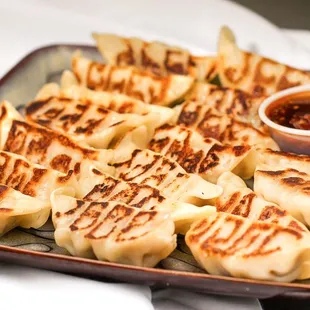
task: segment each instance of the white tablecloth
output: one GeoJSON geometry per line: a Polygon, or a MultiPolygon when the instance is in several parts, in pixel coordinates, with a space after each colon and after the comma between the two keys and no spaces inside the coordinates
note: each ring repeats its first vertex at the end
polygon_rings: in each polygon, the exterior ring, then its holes
{"type": "MultiPolygon", "coordinates": [[[[310,68],[310,40],[308,32],[282,31],[261,17],[236,4],[218,0],[193,0],[189,1],[171,0],[131,0],[111,0],[107,1],[95,0],[80,1],[48,0],[0,0],[0,35],[1,41],[0,76],[4,73],[28,52],[41,45],[59,42],[70,42],[91,43],[90,32],[96,31],[117,33],[127,35],[134,35],[151,40],[156,39],[189,48],[196,54],[215,53],[218,31],[221,25],[226,24],[233,28],[237,35],[239,45],[244,48],[257,50],[262,54],[301,68],[310,68]]],[[[143,309],[172,310],[195,309],[244,309],[253,310],[260,309],[258,300],[252,299],[208,296],[170,289],[155,292],[152,297],[150,289],[144,286],[106,283],[45,271],[0,263],[0,301],[1,309],[32,309],[95,309],[143,309]]]]}

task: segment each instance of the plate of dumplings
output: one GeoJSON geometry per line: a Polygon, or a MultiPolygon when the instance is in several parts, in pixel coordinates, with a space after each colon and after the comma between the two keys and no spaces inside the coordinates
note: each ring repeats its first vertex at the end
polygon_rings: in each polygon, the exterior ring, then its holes
{"type": "Polygon", "coordinates": [[[227,26],[220,30],[217,55],[197,56],[180,47],[112,34],[96,33],[92,35],[96,46],[70,45],[63,44],[44,47],[29,54],[0,80],[0,260],[89,277],[124,282],[141,283],[157,287],[171,286],[199,292],[262,298],[281,296],[310,298],[310,210],[310,156],[282,152],[259,117],[258,109],[266,97],[286,88],[310,83],[310,74],[238,48],[235,36],[227,26]]]}

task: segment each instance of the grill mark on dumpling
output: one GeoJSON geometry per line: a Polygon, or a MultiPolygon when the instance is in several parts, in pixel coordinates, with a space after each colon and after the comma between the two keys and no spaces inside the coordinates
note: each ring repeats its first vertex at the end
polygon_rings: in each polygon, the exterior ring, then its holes
{"type": "Polygon", "coordinates": [[[218,211],[227,212],[244,217],[248,217],[251,211],[251,208],[253,200],[256,196],[255,193],[250,193],[241,197],[240,193],[236,192],[232,194],[230,198],[226,203],[222,204],[218,201],[216,204],[216,207],[218,211]]]}
{"type": "Polygon", "coordinates": [[[65,154],[61,154],[56,156],[55,156],[50,163],[51,168],[52,168],[61,172],[66,173],[69,169],[72,158],[65,154]]]}
{"type": "Polygon", "coordinates": [[[89,233],[85,235],[86,238],[95,240],[108,238],[118,227],[118,222],[123,221],[121,220],[126,220],[126,218],[130,218],[131,215],[134,211],[134,209],[121,204],[117,204],[112,210],[110,210],[106,217],[99,222],[89,233]],[[105,234],[100,234],[100,228],[110,223],[111,229],[105,234]]]}
{"type": "Polygon", "coordinates": [[[177,122],[178,125],[182,125],[190,127],[192,127],[195,125],[197,121],[201,110],[201,106],[197,106],[195,111],[189,109],[189,112],[187,109],[191,102],[189,101],[186,103],[185,103],[179,116],[177,122]]]}
{"type": "Polygon", "coordinates": [[[35,197],[37,193],[37,191],[36,189],[42,178],[47,174],[48,170],[47,169],[43,169],[35,168],[32,171],[33,175],[31,179],[28,181],[26,185],[22,191],[25,194],[30,196],[35,197]]]}
{"type": "Polygon", "coordinates": [[[175,62],[170,59],[171,55],[173,58],[173,55],[184,55],[184,51],[166,50],[166,53],[164,61],[164,65],[167,71],[167,72],[176,74],[185,75],[189,74],[188,69],[188,62],[175,62]]]}
{"type": "Polygon", "coordinates": [[[27,173],[22,169],[24,168],[29,169],[30,165],[26,162],[20,159],[17,159],[14,163],[12,171],[10,173],[5,181],[7,185],[12,187],[17,190],[22,191],[23,189],[26,184],[27,178],[27,173]]]}
{"type": "Polygon", "coordinates": [[[292,160],[296,160],[298,161],[307,163],[310,162],[310,156],[308,155],[299,155],[292,153],[280,151],[274,151],[270,149],[266,149],[265,151],[264,149],[264,154],[269,155],[276,157],[279,157],[279,160],[281,157],[292,160]]]}
{"type": "Polygon", "coordinates": [[[141,64],[144,70],[152,72],[155,75],[160,76],[161,74],[161,69],[160,64],[155,61],[150,57],[147,54],[144,47],[143,49],[142,47],[141,54],[141,64]]]}
{"type": "Polygon", "coordinates": [[[94,174],[99,175],[103,175],[103,173],[97,169],[93,168],[92,171],[94,174]]]}
{"type": "Polygon", "coordinates": [[[74,171],[73,170],[69,170],[65,176],[59,176],[57,179],[57,180],[61,185],[61,183],[65,183],[70,180],[70,179],[74,173],[74,171]]]}
{"type": "Polygon", "coordinates": [[[119,65],[135,65],[135,59],[133,50],[128,40],[125,40],[127,47],[126,51],[123,52],[118,54],[116,58],[116,64],[119,65]]]}
{"type": "MultiPolygon", "coordinates": [[[[126,181],[132,181],[136,178],[142,175],[146,174],[146,172],[156,165],[156,163],[163,158],[159,155],[154,155],[151,163],[143,165],[139,164],[135,165],[137,166],[132,167],[133,162],[136,156],[141,152],[143,151],[139,150],[135,150],[132,155],[131,159],[122,163],[117,163],[113,165],[116,168],[124,166],[131,167],[131,171],[130,171],[126,173],[122,173],[120,174],[120,178],[124,179],[126,181]],[[137,167],[141,168],[141,172],[139,174],[135,175],[132,177],[128,177],[128,176],[131,172],[132,171],[136,169],[137,167]]],[[[172,167],[171,165],[170,170],[173,169],[173,165],[172,167]]],[[[163,162],[163,166],[167,163],[163,162]]],[[[160,177],[160,175],[156,175],[156,177],[160,177]]]]}
{"type": "Polygon", "coordinates": [[[8,190],[9,190],[8,186],[0,184],[0,197],[6,196],[5,195],[8,190]]]}
{"type": "Polygon", "coordinates": [[[130,222],[121,231],[117,236],[115,240],[116,242],[120,242],[128,240],[134,240],[143,236],[147,234],[149,232],[144,232],[141,234],[129,237],[129,238],[124,237],[125,234],[137,228],[145,226],[148,222],[151,222],[158,213],[159,212],[153,211],[140,211],[140,212],[136,214],[130,222]]]}
{"type": "Polygon", "coordinates": [[[97,194],[100,194],[100,198],[106,198],[110,196],[120,182],[120,181],[111,177],[107,177],[105,180],[105,182],[101,184],[98,184],[82,199],[87,200],[93,200],[93,196],[97,194]]]}
{"type": "Polygon", "coordinates": [[[265,206],[260,215],[258,219],[258,220],[265,221],[271,219],[273,220],[271,221],[278,224],[279,218],[286,216],[288,213],[284,210],[281,209],[276,206],[272,206],[272,205],[270,206],[265,206]]]}
{"type": "MultiPolygon", "coordinates": [[[[89,205],[74,221],[69,227],[71,231],[75,231],[79,230],[79,231],[90,228],[97,224],[100,216],[104,210],[108,207],[108,203],[106,202],[99,203],[95,202],[93,202],[89,204],[89,205]],[[83,223],[84,220],[87,223],[83,223]]],[[[77,206],[78,208],[82,206],[82,202],[81,204],[77,206]]],[[[74,211],[76,210],[75,208],[74,211]]]]}

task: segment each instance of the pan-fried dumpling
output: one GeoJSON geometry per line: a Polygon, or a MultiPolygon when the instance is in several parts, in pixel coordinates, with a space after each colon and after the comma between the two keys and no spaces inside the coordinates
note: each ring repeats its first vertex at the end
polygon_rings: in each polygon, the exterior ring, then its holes
{"type": "Polygon", "coordinates": [[[159,190],[148,185],[126,182],[97,171],[97,176],[79,183],[82,193],[83,200],[90,201],[101,201],[99,202],[114,201],[124,203],[136,208],[140,208],[144,210],[161,210],[169,212],[175,224],[176,233],[181,233],[185,234],[193,222],[208,215],[213,212],[215,212],[215,208],[211,206],[206,206],[198,207],[188,203],[171,200],[169,197],[164,197],[159,190]]]}
{"type": "Polygon", "coordinates": [[[175,112],[176,112],[174,120],[176,124],[194,129],[204,137],[207,138],[213,138],[225,144],[235,145],[244,145],[242,144],[257,146],[263,148],[270,148],[278,151],[279,148],[273,139],[266,133],[253,127],[250,124],[239,121],[230,116],[222,114],[212,108],[205,110],[200,108],[200,106],[194,101],[189,100],[174,108],[175,112]]]}
{"type": "MultiPolygon", "coordinates": [[[[56,96],[60,96],[77,100],[83,101],[83,103],[91,103],[99,105],[118,113],[131,113],[141,115],[152,114],[156,114],[156,123],[159,126],[164,124],[170,121],[174,114],[174,112],[171,108],[155,105],[147,104],[140,100],[132,98],[126,95],[113,93],[104,91],[94,91],[78,85],[78,83],[73,83],[69,81],[76,78],[71,71],[65,71],[62,76],[61,86],[62,86],[56,96]]],[[[49,86],[49,91],[47,88],[47,93],[49,93],[54,86],[49,86]]],[[[53,84],[54,83],[48,84],[46,86],[53,84]]],[[[54,94],[49,96],[55,96],[54,94]]]]}
{"type": "Polygon", "coordinates": [[[148,114],[144,115],[122,114],[107,109],[103,106],[95,104],[87,103],[77,100],[59,97],[49,97],[51,98],[32,102],[27,105],[25,110],[26,114],[26,119],[61,133],[66,134],[78,141],[89,145],[96,148],[107,148],[112,141],[119,138],[130,129],[138,126],[145,125],[152,130],[156,127],[156,115],[148,114]]]}
{"type": "MultiPolygon", "coordinates": [[[[266,198],[268,202],[257,194],[261,195],[261,192],[256,190],[256,180],[255,178],[254,186],[255,192],[248,188],[244,181],[233,173],[227,172],[222,174],[218,180],[217,184],[223,188],[223,193],[220,197],[216,199],[216,208],[218,212],[224,212],[248,218],[252,220],[256,220],[278,224],[285,227],[289,227],[306,232],[307,230],[305,226],[293,217],[292,218],[291,212],[287,212],[288,210],[268,201],[270,201],[274,201],[266,198]]],[[[274,190],[267,183],[263,185],[268,189],[268,192],[274,190]]],[[[277,191],[277,195],[279,195],[279,191],[277,191]]]]}
{"type": "Polygon", "coordinates": [[[221,114],[226,114],[240,121],[248,123],[259,129],[262,127],[262,123],[258,115],[258,109],[264,98],[264,97],[257,98],[250,95],[243,91],[230,88],[219,87],[213,84],[201,83],[196,83],[186,99],[194,102],[190,103],[196,105],[196,110],[199,109],[199,113],[205,113],[210,108],[217,110],[221,114]]]}
{"type": "Polygon", "coordinates": [[[211,199],[219,196],[222,192],[221,188],[204,180],[198,175],[188,173],[176,162],[158,153],[145,149],[135,149],[135,145],[130,143],[125,139],[119,144],[115,150],[114,162],[115,172],[114,176],[128,182],[132,182],[151,186],[160,190],[164,196],[168,197],[172,200],[177,200],[195,204],[204,205],[207,199],[211,199]]]}
{"type": "Polygon", "coordinates": [[[109,173],[113,173],[113,169],[107,165],[108,161],[114,156],[112,150],[98,150],[85,146],[81,146],[65,135],[60,134],[41,126],[23,121],[21,117],[11,104],[7,102],[2,102],[0,106],[0,149],[6,151],[22,155],[32,162],[67,174],[70,170],[74,171],[75,175],[79,176],[82,160],[85,164],[87,163],[95,165],[100,170],[109,173]],[[18,119],[12,117],[17,113],[18,119]]]}
{"type": "Polygon", "coordinates": [[[223,27],[220,33],[218,49],[218,70],[221,83],[224,86],[243,90],[255,96],[270,95],[284,89],[303,84],[310,84],[310,75],[306,72],[278,63],[270,59],[262,57],[258,55],[243,51],[238,48],[234,35],[228,27],[223,27]]]}
{"type": "Polygon", "coordinates": [[[287,211],[298,220],[310,226],[310,176],[306,173],[298,171],[294,169],[277,169],[276,167],[268,166],[262,166],[255,172],[254,183],[254,188],[255,192],[263,197],[267,200],[276,203],[281,207],[287,211]]]}
{"type": "Polygon", "coordinates": [[[0,236],[1,236],[12,229],[18,226],[25,228],[38,228],[45,224],[49,216],[50,212],[50,203],[24,194],[5,185],[0,185],[0,236]]]}
{"type": "MultiPolygon", "coordinates": [[[[251,146],[246,145],[236,146],[223,145],[217,140],[210,138],[203,138],[200,134],[189,128],[176,125],[164,125],[156,130],[151,140],[147,145],[148,149],[161,154],[179,163],[186,172],[198,174],[206,180],[215,184],[220,175],[226,171],[233,171],[245,178],[252,178],[256,165],[255,158],[256,154],[251,155],[254,151],[251,146]]],[[[131,132],[133,136],[141,128],[139,128],[131,132]]],[[[136,142],[139,138],[132,137],[136,142]]]]}
{"type": "Polygon", "coordinates": [[[310,274],[309,263],[310,258],[309,253],[310,244],[309,233],[304,233],[292,228],[282,226],[277,224],[251,220],[240,216],[220,212],[212,215],[193,224],[191,228],[186,235],[186,242],[195,258],[202,267],[211,274],[263,280],[268,280],[282,282],[288,282],[297,279],[302,279],[309,278],[310,274]]]}
{"type": "Polygon", "coordinates": [[[264,150],[259,150],[258,155],[258,165],[266,165],[274,168],[279,168],[278,170],[284,169],[288,168],[295,169],[301,172],[304,172],[310,175],[310,156],[306,155],[297,155],[297,154],[278,151],[275,151],[268,149],[264,150]]]}
{"type": "Polygon", "coordinates": [[[55,227],[55,240],[58,245],[65,248],[73,255],[84,257],[96,257],[100,260],[106,260],[112,262],[139,266],[152,267],[156,265],[160,260],[166,257],[173,251],[176,246],[176,235],[174,235],[174,224],[168,213],[162,211],[150,210],[142,210],[138,208],[131,207],[122,203],[113,201],[105,202],[93,202],[78,200],[72,197],[58,193],[61,191],[57,191],[52,194],[51,201],[52,199],[53,222],[55,227]]]}
{"type": "Polygon", "coordinates": [[[160,76],[165,76],[172,74],[190,75],[199,81],[209,81],[213,79],[217,73],[217,61],[216,57],[201,56],[201,57],[191,55],[189,51],[176,47],[170,46],[160,42],[147,42],[137,38],[128,38],[110,34],[100,34],[94,33],[93,36],[97,44],[99,50],[105,60],[111,65],[115,65],[124,66],[133,65],[144,71],[148,71],[160,76]]]}
{"type": "Polygon", "coordinates": [[[0,151],[0,184],[3,184],[21,192],[26,195],[28,195],[44,201],[50,201],[51,192],[60,187],[72,187],[77,193],[78,189],[78,186],[71,170],[68,175],[52,169],[47,169],[39,165],[32,163],[22,156],[12,153],[0,151]]]}
{"type": "Polygon", "coordinates": [[[147,103],[168,106],[182,99],[187,93],[193,85],[193,78],[188,76],[176,75],[172,75],[165,77],[161,77],[155,76],[149,73],[142,73],[132,66],[126,66],[122,67],[118,66],[105,65],[100,63],[94,62],[78,54],[74,54],[72,61],[72,69],[80,84],[94,90],[100,90],[124,94],[147,103]]]}

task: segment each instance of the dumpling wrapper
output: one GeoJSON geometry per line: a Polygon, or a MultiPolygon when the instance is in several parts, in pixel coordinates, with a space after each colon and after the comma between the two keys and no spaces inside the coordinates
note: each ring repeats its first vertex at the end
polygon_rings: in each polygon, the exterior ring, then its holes
{"type": "Polygon", "coordinates": [[[287,88],[304,84],[310,84],[310,76],[307,72],[293,68],[270,59],[248,52],[240,50],[236,43],[235,37],[231,30],[227,27],[223,27],[220,33],[218,45],[218,71],[221,83],[225,87],[229,87],[245,91],[255,96],[267,96],[287,88]]]}
{"type": "Polygon", "coordinates": [[[160,42],[148,42],[134,37],[128,38],[110,34],[102,34],[94,33],[93,36],[100,52],[109,65],[113,65],[124,66],[133,65],[142,70],[147,71],[160,76],[165,76],[172,74],[189,75],[199,81],[210,81],[217,75],[217,58],[209,56],[192,56],[189,51],[176,47],[170,46],[160,42]]]}
{"type": "Polygon", "coordinates": [[[0,185],[0,236],[18,226],[25,228],[39,228],[45,224],[49,217],[50,213],[50,203],[24,194],[5,185],[0,185]]]}
{"type": "Polygon", "coordinates": [[[266,133],[253,127],[253,126],[247,123],[239,121],[228,115],[221,114],[213,108],[205,109],[201,109],[197,102],[189,100],[174,108],[175,112],[176,112],[174,120],[175,124],[191,128],[195,130],[205,138],[213,138],[225,144],[235,145],[233,146],[242,145],[251,145],[262,148],[268,148],[276,150],[280,150],[275,141],[266,133]]]}
{"type": "Polygon", "coordinates": [[[221,194],[222,190],[219,186],[213,184],[206,181],[197,175],[188,173],[176,162],[158,153],[145,149],[144,150],[138,149],[136,144],[129,139],[124,139],[116,146],[113,165],[115,168],[115,172],[114,176],[128,182],[132,182],[140,184],[145,184],[158,189],[165,196],[172,200],[176,200],[191,203],[195,205],[205,205],[208,199],[216,198],[221,194]]]}
{"type": "Polygon", "coordinates": [[[107,164],[113,157],[113,150],[97,150],[90,147],[80,145],[67,136],[48,129],[39,125],[23,121],[21,116],[9,102],[5,101],[0,104],[0,149],[6,151],[22,155],[32,162],[67,174],[72,169],[78,180],[81,178],[88,179],[93,175],[81,175],[81,164],[94,166],[101,171],[112,174],[114,173],[114,169],[107,164]]]}
{"type": "Polygon", "coordinates": [[[138,71],[135,67],[129,66],[116,66],[106,65],[96,62],[90,60],[80,54],[75,54],[72,59],[72,70],[76,77],[80,85],[91,89],[123,94],[147,103],[165,106],[171,105],[184,98],[192,86],[194,81],[192,77],[179,75],[170,75],[166,77],[161,77],[155,76],[149,73],[143,73],[138,71]]]}
{"type": "Polygon", "coordinates": [[[132,207],[122,203],[113,201],[105,202],[93,202],[78,200],[67,195],[63,195],[60,191],[56,191],[51,196],[53,215],[53,221],[55,228],[55,240],[58,245],[65,248],[74,256],[89,257],[96,257],[100,260],[105,260],[117,263],[148,267],[153,267],[162,259],[168,256],[176,248],[176,235],[174,235],[174,224],[168,213],[152,210],[148,211],[132,207]]]}
{"type": "Polygon", "coordinates": [[[62,187],[63,188],[68,187],[74,189],[75,193],[79,195],[79,187],[76,179],[71,170],[66,174],[60,172],[52,169],[47,169],[40,165],[32,163],[24,157],[16,154],[2,151],[0,151],[0,184],[8,186],[26,195],[31,196],[43,201],[47,202],[49,206],[50,196],[55,189],[62,187]]]}
{"type": "Polygon", "coordinates": [[[139,126],[146,125],[152,132],[156,126],[158,117],[154,114],[139,115],[131,114],[121,114],[107,109],[103,106],[89,103],[84,103],[80,100],[58,97],[50,97],[50,98],[31,102],[26,106],[25,111],[27,121],[34,122],[63,134],[67,134],[75,140],[96,148],[107,148],[111,142],[119,138],[130,129],[139,126]]]}
{"type": "Polygon", "coordinates": [[[161,210],[169,213],[174,222],[176,233],[180,233],[185,234],[193,222],[199,219],[209,215],[213,212],[215,212],[215,208],[211,206],[207,206],[198,207],[191,204],[172,200],[168,197],[163,196],[159,190],[148,185],[127,182],[97,171],[97,175],[89,180],[80,183],[83,199],[87,201],[100,201],[98,202],[114,201],[121,202],[133,207],[145,210],[161,210]]]}
{"type": "Polygon", "coordinates": [[[306,173],[298,171],[294,169],[283,169],[271,166],[259,166],[254,175],[254,188],[255,192],[263,197],[267,200],[277,204],[289,213],[295,218],[310,227],[310,175],[306,173]]]}
{"type": "Polygon", "coordinates": [[[121,94],[117,94],[104,91],[94,91],[85,87],[79,86],[75,76],[71,71],[66,70],[62,75],[61,82],[61,86],[55,83],[48,83],[43,86],[38,93],[35,99],[36,101],[53,97],[63,97],[84,102],[85,103],[99,105],[107,109],[123,114],[131,113],[144,116],[148,114],[154,116],[154,123],[156,126],[160,126],[170,121],[170,120],[174,115],[174,110],[167,107],[147,104],[140,100],[121,94]]]}
{"type": "Polygon", "coordinates": [[[258,150],[258,166],[262,166],[266,165],[272,167],[274,169],[279,168],[278,170],[290,168],[295,169],[301,172],[304,172],[310,175],[310,156],[306,155],[302,155],[291,153],[279,151],[275,151],[270,149],[263,150],[258,150]]]}
{"type": "Polygon", "coordinates": [[[186,235],[186,243],[197,261],[208,273],[216,275],[233,276],[233,277],[282,282],[289,282],[298,279],[305,279],[310,277],[310,246],[309,233],[306,234],[295,229],[272,223],[251,220],[240,216],[219,212],[193,224],[186,235]]]}
{"type": "Polygon", "coordinates": [[[157,128],[150,141],[143,141],[140,136],[147,137],[147,130],[144,126],[131,131],[123,139],[129,139],[141,149],[147,148],[155,152],[160,153],[168,158],[175,161],[188,173],[193,173],[198,174],[203,178],[209,182],[216,183],[219,176],[226,171],[233,171],[244,178],[251,178],[254,173],[256,165],[255,159],[256,155],[255,151],[252,147],[247,145],[235,146],[224,145],[212,138],[203,138],[200,134],[189,128],[183,127],[176,125],[163,125],[161,128],[157,128]]]}
{"type": "MultiPolygon", "coordinates": [[[[256,182],[256,177],[254,183],[254,192],[248,187],[242,179],[230,172],[227,172],[222,174],[218,180],[217,184],[223,188],[223,192],[221,196],[216,199],[216,208],[218,212],[224,212],[244,217],[256,221],[261,221],[278,224],[284,227],[288,227],[303,232],[308,233],[307,228],[301,223],[297,219],[289,210],[273,203],[263,195],[261,196],[261,191],[256,190],[257,185],[256,182]]],[[[266,181],[264,185],[268,192],[273,190],[266,181]]],[[[278,190],[275,195],[281,195],[278,190]]]]}
{"type": "Polygon", "coordinates": [[[241,90],[224,87],[219,87],[215,85],[206,83],[196,83],[187,97],[187,100],[192,101],[191,104],[196,105],[196,109],[200,113],[206,113],[211,108],[215,109],[221,114],[228,115],[242,122],[248,123],[258,129],[261,129],[262,123],[258,114],[258,109],[265,97],[256,98],[241,90]]]}

